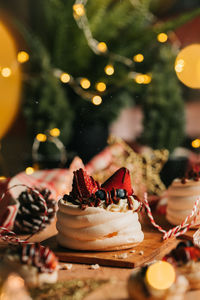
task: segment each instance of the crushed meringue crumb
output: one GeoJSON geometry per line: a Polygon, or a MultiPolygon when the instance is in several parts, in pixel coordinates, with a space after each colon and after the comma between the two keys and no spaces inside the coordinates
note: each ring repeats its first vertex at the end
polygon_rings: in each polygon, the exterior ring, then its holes
{"type": "Polygon", "coordinates": [[[91,265],[90,268],[95,270],[100,268],[99,264],[93,264],[95,265],[91,265]]]}
{"type": "Polygon", "coordinates": [[[71,270],[73,265],[71,264],[64,264],[59,266],[61,267],[58,269],[63,270],[71,270]]]}
{"type": "Polygon", "coordinates": [[[144,251],[139,251],[139,254],[142,255],[144,254],[144,251]]]}
{"type": "Polygon", "coordinates": [[[128,257],[128,253],[123,253],[119,255],[117,255],[117,258],[122,259],[124,259],[128,257]]]}
{"type": "Polygon", "coordinates": [[[132,250],[128,252],[132,253],[135,253],[137,251],[135,250],[132,250]]]}
{"type": "Polygon", "coordinates": [[[73,265],[71,264],[64,264],[64,268],[68,270],[71,270],[73,265]]]}

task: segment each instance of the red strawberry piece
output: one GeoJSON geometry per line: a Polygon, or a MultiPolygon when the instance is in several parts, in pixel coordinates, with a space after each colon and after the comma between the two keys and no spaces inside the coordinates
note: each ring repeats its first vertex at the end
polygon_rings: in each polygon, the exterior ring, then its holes
{"type": "Polygon", "coordinates": [[[86,171],[81,168],[81,169],[74,171],[74,176],[73,180],[72,191],[71,193],[73,197],[84,198],[88,198],[93,194],[99,189],[99,185],[92,177],[88,175],[86,171]]]}
{"type": "Polygon", "coordinates": [[[105,190],[107,191],[111,191],[113,189],[125,189],[127,192],[129,196],[133,194],[133,190],[132,188],[130,175],[129,170],[124,167],[118,169],[114,174],[103,183],[101,187],[105,190]]]}

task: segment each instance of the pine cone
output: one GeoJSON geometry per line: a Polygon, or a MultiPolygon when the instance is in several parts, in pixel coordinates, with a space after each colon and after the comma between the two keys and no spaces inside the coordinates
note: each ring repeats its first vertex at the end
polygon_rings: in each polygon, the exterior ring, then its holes
{"type": "Polygon", "coordinates": [[[44,198],[46,202],[48,210],[45,216],[45,208],[44,204],[33,190],[29,189],[25,190],[19,195],[18,200],[20,204],[18,212],[16,217],[14,226],[16,231],[22,233],[32,233],[36,232],[45,228],[47,224],[49,224],[54,217],[56,212],[56,201],[50,198],[51,192],[47,189],[40,189],[42,190],[37,189],[44,198]]]}

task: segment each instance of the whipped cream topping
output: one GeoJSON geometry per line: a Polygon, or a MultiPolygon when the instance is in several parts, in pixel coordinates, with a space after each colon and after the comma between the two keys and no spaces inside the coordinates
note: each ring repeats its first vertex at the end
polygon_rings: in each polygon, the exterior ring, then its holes
{"type": "MultiPolygon", "coordinates": [[[[200,195],[200,181],[195,181],[190,179],[186,179],[183,184],[182,179],[175,179],[170,186],[167,191],[167,210],[166,217],[168,221],[172,224],[177,225],[179,224],[190,214],[197,199],[200,195]]],[[[200,217],[198,217],[196,221],[200,221],[200,217]]]]}
{"type": "MultiPolygon", "coordinates": [[[[128,209],[128,203],[123,199],[121,199],[118,204],[111,204],[105,208],[100,206],[96,207],[88,207],[82,210],[77,205],[70,203],[65,200],[61,199],[58,204],[59,208],[57,215],[57,222],[58,236],[57,238],[60,245],[69,248],[80,250],[98,250],[103,251],[115,249],[123,247],[124,248],[132,247],[142,241],[144,237],[138,217],[138,214],[132,210],[128,209]]],[[[139,203],[137,200],[133,200],[135,210],[139,207],[139,203]]]]}
{"type": "MultiPolygon", "coordinates": [[[[106,211],[121,212],[125,212],[129,210],[130,210],[129,206],[127,202],[127,199],[120,199],[118,203],[113,203],[107,206],[105,200],[102,200],[99,205],[98,207],[101,208],[108,210],[106,211]]],[[[135,211],[139,209],[140,208],[140,204],[139,201],[135,200],[133,196],[129,196],[133,204],[133,209],[131,210],[135,211]]],[[[76,207],[76,205],[79,205],[80,203],[78,199],[77,199],[73,202],[77,204],[74,204],[66,200],[62,199],[63,203],[67,205],[70,205],[76,207]]]]}

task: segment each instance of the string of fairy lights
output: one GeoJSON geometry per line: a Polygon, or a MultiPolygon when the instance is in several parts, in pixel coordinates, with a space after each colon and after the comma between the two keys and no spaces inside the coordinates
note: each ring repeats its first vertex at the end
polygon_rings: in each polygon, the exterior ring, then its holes
{"type": "MultiPolygon", "coordinates": [[[[107,57],[109,62],[108,64],[104,66],[104,71],[106,76],[113,76],[115,72],[114,62],[116,62],[124,64],[127,67],[131,68],[131,71],[127,73],[128,78],[135,81],[138,84],[149,84],[152,79],[152,74],[143,74],[136,72],[132,70],[135,63],[142,63],[144,60],[144,55],[140,53],[135,54],[132,59],[112,52],[109,49],[108,45],[102,41],[98,41],[94,38],[90,29],[89,23],[86,12],[86,8],[87,0],[76,0],[73,6],[73,16],[79,28],[82,30],[85,37],[88,45],[93,52],[97,55],[103,55],[107,57]]],[[[95,105],[99,105],[103,102],[102,98],[105,94],[109,92],[106,83],[102,81],[97,81],[94,85],[96,89],[91,90],[91,83],[90,79],[84,77],[74,78],[72,74],[59,69],[53,69],[54,76],[58,78],[63,84],[67,84],[72,87],[74,91],[84,99],[91,101],[95,105]]],[[[25,50],[18,52],[17,58],[17,62],[22,64],[29,60],[29,55],[25,50]]],[[[0,69],[0,75],[6,78],[11,76],[14,68],[4,67],[0,69]]],[[[168,39],[168,34],[162,32],[157,35],[157,40],[161,43],[165,43],[168,39]]],[[[141,2],[137,0],[130,0],[130,3],[135,7],[141,6],[141,2]]],[[[148,13],[151,19],[153,15],[149,12],[148,13]]]]}
{"type": "MultiPolygon", "coordinates": [[[[134,71],[135,63],[141,63],[146,59],[142,53],[135,53],[132,58],[130,58],[111,52],[108,45],[103,41],[99,41],[94,38],[92,34],[87,16],[86,9],[87,0],[76,0],[72,8],[73,10],[73,16],[78,26],[82,31],[86,39],[88,45],[95,55],[102,55],[108,58],[108,63],[103,67],[104,69],[105,76],[112,77],[115,73],[116,63],[120,63],[129,68],[127,75],[128,79],[134,80],[138,84],[150,84],[152,79],[152,75],[139,73],[134,71]]],[[[91,103],[97,106],[102,103],[104,95],[110,91],[105,81],[96,81],[93,85],[89,78],[84,77],[74,78],[72,74],[60,69],[53,69],[52,71],[55,77],[59,79],[62,84],[67,84],[79,95],[84,99],[91,101],[91,103]]],[[[7,66],[0,67],[0,77],[9,78],[13,74],[18,64],[23,64],[29,61],[30,57],[27,51],[22,50],[17,53],[16,61],[9,67],[7,66]]],[[[55,139],[55,141],[59,143],[60,130],[57,128],[53,128],[44,133],[38,133],[35,137],[33,145],[44,142],[50,139],[55,139]]],[[[165,43],[168,39],[168,35],[164,32],[160,32],[157,36],[157,41],[160,43],[165,43]]],[[[141,6],[141,1],[135,0],[129,0],[132,5],[136,8],[141,6]]],[[[196,148],[200,147],[200,139],[192,141],[192,147],[196,148]]],[[[32,167],[28,167],[25,172],[30,175],[36,170],[32,167]]],[[[178,63],[175,66],[175,71],[179,72],[179,68],[183,69],[181,64],[181,68],[178,63]]],[[[153,18],[152,14],[148,11],[148,18],[153,18]]]]}
{"type": "MultiPolygon", "coordinates": [[[[144,55],[140,53],[135,54],[132,59],[112,52],[109,49],[108,45],[102,41],[98,41],[94,38],[90,29],[89,22],[87,17],[85,5],[87,4],[87,0],[76,0],[73,6],[73,15],[78,27],[82,30],[85,37],[88,45],[93,52],[97,55],[103,55],[107,57],[109,62],[108,64],[104,66],[104,71],[106,76],[114,76],[115,70],[114,63],[122,63],[127,67],[131,68],[131,71],[127,73],[128,78],[135,81],[138,84],[148,84],[151,82],[152,78],[151,74],[143,74],[136,72],[132,70],[135,63],[142,63],[144,60],[144,55]]],[[[91,90],[91,83],[90,79],[84,77],[74,78],[72,74],[59,69],[53,69],[54,76],[58,78],[63,84],[67,84],[72,87],[74,91],[84,99],[91,101],[95,105],[100,105],[103,101],[102,97],[109,92],[108,88],[106,83],[102,81],[97,81],[94,85],[96,89],[91,90]]],[[[17,61],[20,63],[26,63],[29,59],[29,54],[25,51],[20,51],[17,56],[17,61]]],[[[5,67],[0,70],[0,74],[4,77],[10,77],[12,74],[12,68],[5,67]]],[[[167,41],[168,37],[166,33],[159,33],[157,37],[158,42],[163,43],[167,41]]],[[[130,0],[131,4],[136,7],[141,5],[140,1],[136,0],[130,0]]],[[[150,15],[151,18],[151,12],[150,15]]]]}

